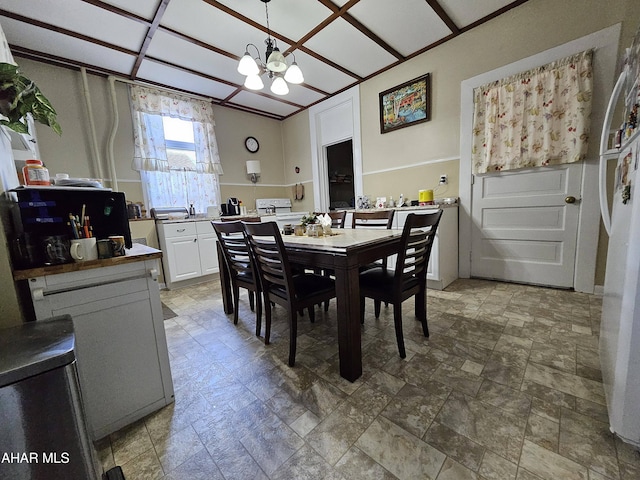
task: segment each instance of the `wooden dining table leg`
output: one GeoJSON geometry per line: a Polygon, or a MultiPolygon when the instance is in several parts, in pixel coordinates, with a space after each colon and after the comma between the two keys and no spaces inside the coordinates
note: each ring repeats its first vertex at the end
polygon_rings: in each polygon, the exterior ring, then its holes
{"type": "Polygon", "coordinates": [[[224,311],[226,314],[230,314],[234,312],[230,276],[224,256],[220,246],[217,245],[218,262],[221,287],[221,291],[224,311]]]}
{"type": "Polygon", "coordinates": [[[338,329],[339,355],[340,361],[340,373],[342,377],[352,382],[358,379],[362,374],[361,335],[360,313],[359,270],[357,264],[335,268],[338,329]]]}

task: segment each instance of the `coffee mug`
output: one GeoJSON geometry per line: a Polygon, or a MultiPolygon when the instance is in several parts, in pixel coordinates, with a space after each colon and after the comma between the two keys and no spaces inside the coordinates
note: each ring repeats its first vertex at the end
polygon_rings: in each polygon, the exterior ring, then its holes
{"type": "Polygon", "coordinates": [[[111,258],[113,255],[111,244],[111,241],[108,239],[102,239],[97,241],[98,258],[102,259],[111,258]]]}
{"type": "Polygon", "coordinates": [[[66,263],[71,260],[69,250],[69,242],[68,237],[61,235],[53,235],[49,236],[45,236],[42,241],[44,258],[45,264],[48,265],[66,263]]]}
{"type": "Polygon", "coordinates": [[[98,253],[96,243],[96,238],[92,238],[72,239],[71,242],[70,252],[72,257],[75,261],[85,261],[94,260],[98,259],[98,253]]]}
{"type": "Polygon", "coordinates": [[[125,241],[124,236],[109,236],[109,241],[110,239],[112,249],[112,253],[114,257],[123,256],[125,255],[125,241]]]}

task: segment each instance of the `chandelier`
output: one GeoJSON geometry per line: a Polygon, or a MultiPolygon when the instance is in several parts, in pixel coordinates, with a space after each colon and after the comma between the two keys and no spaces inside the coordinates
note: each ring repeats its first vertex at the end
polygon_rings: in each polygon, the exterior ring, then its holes
{"type": "Polygon", "coordinates": [[[268,4],[271,0],[261,0],[265,5],[268,38],[265,39],[266,49],[266,65],[262,60],[258,48],[253,44],[249,43],[246,47],[245,52],[238,65],[237,71],[246,77],[244,84],[245,87],[252,90],[260,90],[265,87],[261,77],[265,72],[271,80],[271,85],[270,89],[274,94],[281,95],[285,95],[289,93],[289,89],[287,82],[294,84],[301,84],[304,80],[303,75],[295,60],[295,55],[292,53],[294,60],[291,65],[287,64],[284,56],[278,49],[276,40],[271,38],[270,31],[268,9],[268,4]],[[256,51],[257,57],[253,58],[248,51],[251,45],[256,51]]]}

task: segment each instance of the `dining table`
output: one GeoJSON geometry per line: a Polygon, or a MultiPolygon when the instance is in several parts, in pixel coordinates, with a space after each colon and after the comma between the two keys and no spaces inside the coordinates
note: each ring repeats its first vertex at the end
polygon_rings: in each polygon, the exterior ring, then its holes
{"type": "MultiPolygon", "coordinates": [[[[283,235],[282,239],[290,262],[310,268],[331,269],[335,277],[340,375],[353,383],[362,375],[359,273],[361,267],[375,261],[397,253],[400,245],[402,230],[358,228],[358,229],[333,229],[332,234],[318,237],[291,235],[283,235]]],[[[223,259],[220,264],[220,273],[224,310],[226,314],[233,313],[233,304],[229,274],[223,259]]]]}

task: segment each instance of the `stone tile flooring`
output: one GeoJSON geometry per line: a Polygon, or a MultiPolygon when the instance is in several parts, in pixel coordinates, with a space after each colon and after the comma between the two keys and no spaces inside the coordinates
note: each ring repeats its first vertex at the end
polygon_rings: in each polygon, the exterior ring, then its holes
{"type": "Polygon", "coordinates": [[[428,291],[430,339],[426,340],[412,314],[413,300],[406,301],[403,308],[407,359],[398,356],[390,306],[375,320],[369,301],[362,336],[364,375],[353,384],[341,378],[338,372],[335,301],[327,314],[317,308],[315,325],[300,317],[296,368],[287,367],[288,331],[282,308],[276,307],[271,345],[254,336],[254,317],[245,294],[241,300],[240,322],[236,327],[223,312],[218,282],[162,293],[162,300],[179,315],[165,322],[176,396],[175,403],[98,442],[103,467],[122,466],[127,479],[384,479],[587,480],[640,478],[640,454],[609,434],[597,349],[601,301],[597,296],[550,289],[477,280],[458,280],[444,291],[428,291]]]}

